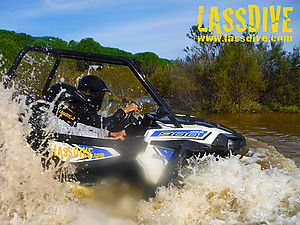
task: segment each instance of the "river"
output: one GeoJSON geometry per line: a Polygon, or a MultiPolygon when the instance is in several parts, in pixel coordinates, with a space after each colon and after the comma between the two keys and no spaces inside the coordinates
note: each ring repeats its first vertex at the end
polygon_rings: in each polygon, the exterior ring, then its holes
{"type": "Polygon", "coordinates": [[[208,120],[220,123],[224,125],[235,129],[247,137],[255,139],[266,143],[269,145],[273,146],[281,153],[285,156],[293,160],[297,165],[300,169],[300,114],[269,113],[259,114],[226,114],[204,113],[198,113],[197,116],[204,118],[208,120]]]}
{"type": "Polygon", "coordinates": [[[218,225],[237,224],[241,225],[248,224],[279,224],[298,225],[300,220],[300,170],[293,161],[299,162],[299,118],[295,115],[276,114],[260,115],[236,115],[200,114],[205,118],[235,128],[247,137],[247,152],[243,158],[239,155],[218,159],[213,156],[190,159],[188,164],[180,173],[181,179],[179,183],[157,189],[156,197],[145,201],[139,197],[140,191],[130,185],[114,180],[105,180],[92,187],[84,187],[75,182],[68,182],[62,183],[53,178],[55,168],[46,171],[42,168],[39,156],[35,154],[27,143],[25,137],[29,130],[18,121],[20,105],[12,101],[10,90],[5,90],[0,86],[0,224],[25,225],[51,224],[92,225],[101,224],[106,225],[161,224],[180,225],[201,224],[218,225]],[[278,150],[292,159],[285,158],[273,147],[267,145],[274,145],[278,150]]]}

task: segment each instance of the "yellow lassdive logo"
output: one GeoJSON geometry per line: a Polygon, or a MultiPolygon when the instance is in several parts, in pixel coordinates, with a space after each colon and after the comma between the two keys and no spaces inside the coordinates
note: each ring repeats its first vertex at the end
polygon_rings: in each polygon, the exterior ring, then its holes
{"type": "Polygon", "coordinates": [[[59,110],[59,114],[60,114],[66,117],[71,120],[75,120],[75,118],[70,114],[66,112],[61,109],[59,110]]]}

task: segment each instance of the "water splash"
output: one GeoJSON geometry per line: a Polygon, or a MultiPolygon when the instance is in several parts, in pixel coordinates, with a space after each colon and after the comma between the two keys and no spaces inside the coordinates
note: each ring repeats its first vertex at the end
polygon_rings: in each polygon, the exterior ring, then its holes
{"type": "Polygon", "coordinates": [[[40,159],[31,149],[27,143],[25,137],[25,131],[18,119],[18,114],[20,110],[19,105],[12,101],[11,96],[12,90],[4,90],[2,85],[0,85],[0,177],[0,218],[1,224],[65,224],[71,222],[76,216],[76,212],[78,209],[78,202],[70,187],[66,184],[57,182],[53,177],[53,172],[49,171],[44,171],[40,163],[40,159]]]}
{"type": "Polygon", "coordinates": [[[252,139],[248,141],[248,150],[243,157],[239,156],[218,160],[212,156],[190,159],[188,166],[182,169],[180,181],[176,184],[159,188],[157,192],[157,196],[149,201],[139,200],[139,191],[133,187],[115,182],[103,182],[93,189],[92,197],[86,200],[79,197],[72,192],[72,187],[78,187],[78,184],[61,183],[54,179],[53,171],[44,171],[41,165],[39,156],[35,154],[27,143],[25,137],[28,131],[18,120],[20,105],[14,102],[11,97],[13,90],[6,90],[0,85],[0,206],[0,218],[1,224],[156,224],[297,224],[300,219],[300,172],[292,161],[285,158],[274,148],[252,139]]]}
{"type": "Polygon", "coordinates": [[[212,156],[207,157],[191,159],[188,168],[190,173],[183,175],[182,184],[179,186],[161,187],[157,193],[157,196],[149,202],[144,201],[140,202],[138,213],[138,220],[146,224],[296,224],[300,219],[300,176],[299,169],[293,172],[286,169],[275,168],[262,170],[260,165],[256,163],[250,163],[246,164],[240,160],[240,156],[235,156],[225,159],[222,158],[217,160],[212,156]]]}

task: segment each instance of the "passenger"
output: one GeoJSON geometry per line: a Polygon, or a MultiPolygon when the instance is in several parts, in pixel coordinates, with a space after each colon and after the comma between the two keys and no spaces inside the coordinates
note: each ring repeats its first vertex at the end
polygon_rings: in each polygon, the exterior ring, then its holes
{"type": "Polygon", "coordinates": [[[101,108],[105,93],[110,91],[104,81],[99,77],[95,75],[85,75],[80,81],[77,89],[70,84],[60,83],[54,84],[49,90],[45,97],[46,101],[50,102],[54,102],[53,112],[62,120],[68,123],[71,126],[76,128],[79,123],[99,129],[104,129],[107,131],[104,138],[109,139],[119,139],[123,140],[126,135],[124,128],[125,124],[122,124],[127,114],[132,111],[135,112],[139,109],[136,104],[132,103],[128,106],[122,109],[118,109],[112,116],[107,117],[103,117],[97,113],[101,108]]]}

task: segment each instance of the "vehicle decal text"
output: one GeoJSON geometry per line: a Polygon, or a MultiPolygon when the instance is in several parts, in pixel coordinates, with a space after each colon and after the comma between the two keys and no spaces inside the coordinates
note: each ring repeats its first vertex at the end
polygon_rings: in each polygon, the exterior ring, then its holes
{"type": "Polygon", "coordinates": [[[75,120],[75,118],[70,114],[66,112],[61,109],[57,112],[60,114],[71,120],[75,120]]]}
{"type": "Polygon", "coordinates": [[[93,146],[79,145],[72,146],[70,145],[66,145],[54,144],[53,146],[52,144],[52,149],[55,156],[62,158],[74,157],[82,159],[88,158],[86,159],[94,159],[109,158],[114,156],[118,156],[120,154],[115,154],[115,153],[103,148],[93,146]]]}
{"type": "Polygon", "coordinates": [[[153,137],[184,137],[199,138],[203,138],[208,132],[209,131],[199,130],[164,130],[160,131],[156,131],[150,136],[153,137]]]}

